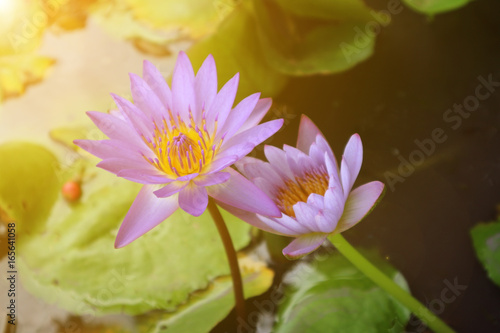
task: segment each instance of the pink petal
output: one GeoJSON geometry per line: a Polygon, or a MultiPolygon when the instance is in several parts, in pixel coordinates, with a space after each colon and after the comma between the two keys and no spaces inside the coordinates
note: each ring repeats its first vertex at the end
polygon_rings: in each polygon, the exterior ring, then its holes
{"type": "Polygon", "coordinates": [[[158,171],[143,169],[139,170],[135,169],[124,169],[115,174],[118,176],[129,180],[135,182],[143,184],[163,184],[173,181],[164,175],[159,174],[158,171]]]}
{"type": "Polygon", "coordinates": [[[124,142],[136,148],[147,149],[147,147],[134,132],[134,128],[130,126],[127,122],[121,120],[115,116],[105,113],[98,112],[92,111],[88,111],[87,114],[98,128],[107,136],[111,139],[124,142]]]}
{"type": "Polygon", "coordinates": [[[361,166],[363,158],[363,149],[361,140],[358,134],[351,135],[351,137],[345,148],[343,158],[342,158],[340,174],[342,180],[342,184],[344,189],[344,194],[347,196],[351,189],[359,173],[361,166]]]}
{"type": "Polygon", "coordinates": [[[384,189],[384,184],[378,181],[373,181],[357,188],[350,193],[345,205],[344,211],[342,216],[334,233],[340,233],[350,228],[363,219],[374,207],[379,199],[380,199],[384,189]]]}
{"type": "Polygon", "coordinates": [[[97,164],[96,166],[116,174],[117,173],[123,170],[130,169],[137,169],[141,170],[144,169],[149,170],[152,172],[156,171],[159,177],[161,174],[157,170],[143,159],[139,159],[121,158],[107,158],[97,164]]]}
{"type": "Polygon", "coordinates": [[[262,178],[269,183],[277,187],[284,187],[285,185],[281,177],[274,169],[270,164],[261,160],[254,158],[246,157],[241,160],[235,164],[239,171],[247,178],[251,180],[258,178],[262,178]]]}
{"type": "Polygon", "coordinates": [[[346,162],[345,159],[342,159],[341,166],[341,175],[340,173],[341,181],[345,198],[347,199],[347,198],[353,185],[355,181],[356,180],[351,178],[351,174],[352,175],[346,162]]]}
{"type": "Polygon", "coordinates": [[[195,78],[193,69],[190,61],[187,55],[181,51],[179,53],[172,77],[172,87],[173,109],[174,114],[179,114],[184,121],[188,121],[189,109],[196,107],[196,102],[194,88],[194,82],[195,78]]]}
{"type": "Polygon", "coordinates": [[[296,148],[286,145],[284,145],[283,149],[286,154],[287,164],[295,178],[304,176],[306,172],[313,170],[316,166],[322,166],[325,162],[318,163],[312,158],[306,154],[296,148]]]}
{"type": "Polygon", "coordinates": [[[217,120],[219,129],[223,127],[224,123],[232,108],[235,99],[239,81],[239,72],[234,77],[229,80],[221,89],[214,99],[213,103],[207,111],[207,125],[209,132],[213,131],[215,122],[216,118],[217,120]]]}
{"type": "Polygon", "coordinates": [[[311,193],[307,199],[307,204],[316,207],[320,210],[323,210],[325,207],[325,197],[322,195],[314,193],[311,193]]]}
{"type": "Polygon", "coordinates": [[[324,155],[324,159],[328,174],[333,181],[334,184],[329,184],[330,187],[341,187],[342,192],[343,191],[343,187],[342,186],[339,178],[338,169],[336,163],[330,159],[329,154],[325,152],[324,155]]]}
{"type": "MultiPolygon", "coordinates": [[[[126,149],[122,149],[123,143],[115,140],[74,140],[73,143],[88,152],[102,159],[111,158],[127,158],[131,156],[132,151],[127,147],[126,149]]],[[[136,156],[141,156],[138,152],[136,156]]]]}
{"type": "MultiPolygon", "coordinates": [[[[201,112],[202,108],[209,109],[214,99],[217,94],[217,74],[215,62],[213,56],[209,55],[205,60],[196,75],[195,82],[195,93],[197,98],[195,108],[198,117],[201,112]]],[[[196,116],[194,120],[198,119],[196,116]]]]}
{"type": "Polygon", "coordinates": [[[283,235],[289,235],[294,234],[294,232],[278,224],[270,219],[266,218],[263,219],[259,218],[257,214],[243,210],[216,200],[218,205],[228,212],[249,224],[260,229],[271,233],[283,235]],[[272,227],[278,225],[278,230],[272,227]],[[270,223],[266,223],[265,221],[270,221],[270,223]],[[281,232],[284,231],[285,233],[281,232]]]}
{"type": "Polygon", "coordinates": [[[198,177],[193,180],[196,185],[201,186],[208,186],[215,185],[226,182],[230,177],[230,174],[226,172],[219,172],[215,173],[206,175],[202,175],[198,177]]]}
{"type": "Polygon", "coordinates": [[[277,185],[265,178],[259,177],[252,179],[252,182],[267,195],[271,198],[275,197],[277,192],[279,188],[277,185]]]}
{"type": "Polygon", "coordinates": [[[218,132],[216,140],[223,135],[227,135],[227,137],[232,137],[240,128],[247,119],[255,107],[260,97],[260,93],[256,93],[249,96],[244,99],[231,111],[226,120],[222,129],[218,132]]]}
{"type": "Polygon", "coordinates": [[[344,211],[345,202],[346,202],[344,197],[342,188],[340,186],[336,187],[329,187],[324,196],[324,209],[333,212],[335,215],[335,224],[340,219],[344,211]]]}
{"type": "Polygon", "coordinates": [[[307,154],[309,152],[309,148],[313,142],[315,142],[317,134],[323,135],[316,125],[306,116],[302,114],[299,129],[297,144],[297,148],[307,154]]]}
{"type": "Polygon", "coordinates": [[[315,207],[304,202],[300,201],[293,205],[293,209],[295,214],[295,217],[299,224],[303,225],[307,230],[309,232],[322,232],[321,230],[317,230],[315,223],[315,218],[318,213],[319,215],[319,208],[315,207]]]}
{"type": "Polygon", "coordinates": [[[205,174],[210,174],[218,172],[223,169],[234,164],[235,160],[236,162],[238,158],[238,156],[231,155],[233,156],[227,156],[221,155],[223,156],[218,156],[217,159],[211,162],[208,170],[205,174]]]}
{"type": "Polygon", "coordinates": [[[158,199],[152,192],[158,187],[147,185],[143,186],[128,212],[119,230],[115,243],[115,248],[120,248],[130,243],[156,226],[172,214],[178,207],[176,196],[164,199],[158,199]]]}
{"type": "Polygon", "coordinates": [[[148,118],[152,120],[161,121],[162,117],[167,114],[167,110],[164,105],[156,94],[144,80],[140,77],[135,74],[129,74],[131,83],[131,89],[133,100],[135,105],[148,116],[148,118]]]}
{"type": "Polygon", "coordinates": [[[219,156],[234,155],[239,159],[252,151],[254,147],[261,143],[278,131],[283,124],[283,119],[277,119],[259,125],[238,134],[237,134],[223,143],[222,147],[218,154],[219,156]]]}
{"type": "Polygon", "coordinates": [[[308,233],[308,230],[301,225],[294,219],[284,214],[281,218],[270,218],[240,209],[230,205],[228,205],[219,201],[216,201],[218,205],[235,216],[252,225],[253,226],[270,233],[291,237],[295,237],[304,233],[308,233]]]}
{"type": "Polygon", "coordinates": [[[154,194],[159,198],[165,198],[177,193],[186,187],[189,183],[190,182],[184,181],[172,181],[159,189],[159,190],[154,191],[154,194]]]}
{"type": "Polygon", "coordinates": [[[83,149],[96,156],[103,159],[114,158],[130,160],[134,160],[139,162],[143,162],[148,163],[144,160],[144,156],[149,157],[154,156],[150,150],[139,150],[134,146],[125,142],[120,141],[112,139],[113,140],[74,140],[74,143],[83,149]]]}
{"type": "Polygon", "coordinates": [[[157,96],[163,104],[166,109],[171,110],[172,108],[172,98],[170,89],[165,79],[155,66],[150,62],[144,59],[143,68],[143,77],[146,82],[157,96]]]}
{"type": "Polygon", "coordinates": [[[295,213],[296,219],[298,223],[308,228],[308,232],[330,233],[334,231],[337,225],[341,213],[336,215],[334,211],[325,210],[318,207],[324,205],[321,202],[320,205],[316,206],[311,204],[313,200],[308,199],[309,203],[301,202],[296,203],[293,207],[295,213]]]}
{"type": "Polygon", "coordinates": [[[194,216],[199,216],[206,210],[208,203],[208,197],[206,189],[202,186],[198,186],[191,182],[190,184],[180,191],[179,196],[179,205],[181,209],[190,214],[194,216]]]}
{"type": "Polygon", "coordinates": [[[309,230],[303,225],[297,222],[297,220],[283,213],[280,218],[276,218],[268,217],[260,215],[257,215],[261,221],[274,231],[270,231],[273,233],[292,237],[296,237],[309,232],[309,230]]]}
{"type": "Polygon", "coordinates": [[[313,233],[306,235],[302,236],[294,240],[282,251],[285,257],[291,260],[297,259],[310,253],[320,247],[323,243],[327,237],[327,234],[319,233],[313,233]]]}
{"type": "Polygon", "coordinates": [[[263,98],[265,99],[260,99],[252,112],[245,122],[239,129],[236,133],[240,133],[255,126],[259,124],[260,122],[264,117],[270,108],[272,104],[272,99],[270,98],[263,98]]]}
{"type": "Polygon", "coordinates": [[[264,215],[277,217],[281,216],[281,212],[276,205],[265,193],[236,171],[230,168],[227,168],[223,170],[231,174],[229,180],[221,184],[211,186],[207,187],[208,194],[215,199],[228,205],[234,206],[240,209],[264,215]]]}
{"type": "Polygon", "coordinates": [[[290,179],[294,179],[295,177],[290,168],[288,164],[287,155],[284,151],[276,147],[267,145],[264,148],[264,152],[267,159],[276,172],[286,179],[286,178],[290,179]]]}
{"type": "Polygon", "coordinates": [[[327,154],[337,167],[337,171],[338,169],[338,165],[334,154],[333,151],[328,143],[325,138],[321,135],[317,135],[315,143],[311,145],[311,149],[313,146],[321,150],[322,152],[327,153],[327,154]]]}
{"type": "Polygon", "coordinates": [[[340,216],[336,214],[336,211],[322,210],[324,211],[321,211],[315,216],[316,230],[319,230],[320,232],[329,233],[327,234],[334,232],[338,224],[338,223],[340,216]]]}
{"type": "MultiPolygon", "coordinates": [[[[127,117],[134,127],[137,133],[147,135],[153,127],[153,122],[149,119],[147,117],[142,110],[138,109],[135,105],[126,99],[114,94],[111,94],[117,106],[127,117]]],[[[128,132],[123,134],[129,134],[128,132]]]]}

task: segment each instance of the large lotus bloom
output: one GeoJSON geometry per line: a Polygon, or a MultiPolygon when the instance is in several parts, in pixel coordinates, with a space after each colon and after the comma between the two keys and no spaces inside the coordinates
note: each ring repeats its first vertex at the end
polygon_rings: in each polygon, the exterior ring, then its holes
{"type": "Polygon", "coordinates": [[[249,214],[230,207],[225,207],[252,225],[269,232],[296,238],[283,250],[283,254],[290,259],[298,258],[317,249],[329,235],[342,232],[352,227],[368,214],[384,190],[383,183],[376,181],[365,184],[351,191],[361,167],[363,151],[360,137],[356,134],[351,137],[345,148],[340,170],[331,148],[317,127],[306,116],[302,116],[297,144],[297,148],[285,145],[283,150],[270,146],[265,146],[265,154],[269,163],[254,158],[246,157],[236,164],[239,170],[250,179],[275,202],[283,213],[282,217],[268,217],[258,214],[249,214]]]}
{"type": "Polygon", "coordinates": [[[113,113],[88,112],[89,117],[110,140],[75,140],[77,145],[102,159],[98,166],[128,180],[144,184],[126,216],[118,232],[115,247],[125,246],[163,221],[179,207],[190,214],[198,217],[206,210],[209,195],[217,202],[244,210],[266,215],[277,216],[281,214],[275,203],[253,184],[230,167],[234,163],[246,155],[257,145],[279,130],[283,123],[282,118],[257,125],[270,108],[271,99],[260,99],[259,92],[244,99],[233,108],[239,77],[238,73],[217,92],[217,74],[213,56],[208,56],[196,75],[186,54],[181,51],[174,70],[171,90],[157,69],[150,62],[144,61],[143,78],[131,73],[131,90],[134,103],[112,94],[119,110],[113,113]]]}

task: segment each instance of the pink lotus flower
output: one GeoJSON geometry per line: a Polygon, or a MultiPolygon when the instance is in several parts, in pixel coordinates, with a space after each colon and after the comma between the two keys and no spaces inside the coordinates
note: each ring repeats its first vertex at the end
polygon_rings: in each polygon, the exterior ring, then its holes
{"type": "Polygon", "coordinates": [[[285,145],[283,150],[270,146],[265,146],[265,154],[269,163],[254,158],[246,157],[236,164],[239,170],[270,197],[278,206],[284,215],[278,218],[244,212],[232,207],[225,208],[254,226],[269,232],[296,238],[282,251],[288,259],[296,259],[317,249],[329,235],[343,232],[358,223],[373,208],[384,189],[384,184],[378,181],[367,183],[351,191],[361,167],[363,151],[361,140],[358,134],[352,136],[346,146],[339,170],[334,154],[324,137],[309,118],[302,116],[298,137],[297,148],[285,145]]]}
{"type": "Polygon", "coordinates": [[[263,215],[280,216],[280,212],[275,203],[257,187],[230,167],[234,163],[246,155],[256,146],[279,130],[283,123],[282,118],[258,125],[271,106],[271,99],[260,99],[259,93],[246,97],[233,109],[239,78],[238,73],[217,92],[217,74],[213,56],[208,56],[196,75],[186,54],[180,51],[174,71],[171,90],[157,69],[150,62],[144,61],[143,78],[131,73],[131,89],[134,103],[112,94],[119,110],[111,114],[95,112],[87,113],[99,129],[108,136],[110,140],[75,140],[75,144],[102,159],[98,166],[128,180],[144,184],[121,225],[115,243],[115,248],[125,246],[147,232],[167,218],[179,207],[193,216],[199,216],[206,210],[209,195],[218,203],[263,215]]]}

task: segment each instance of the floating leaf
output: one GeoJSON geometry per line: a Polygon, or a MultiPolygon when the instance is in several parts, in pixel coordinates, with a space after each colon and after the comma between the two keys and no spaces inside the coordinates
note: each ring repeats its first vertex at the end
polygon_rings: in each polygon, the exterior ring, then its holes
{"type": "Polygon", "coordinates": [[[62,127],[51,130],[49,133],[50,138],[56,142],[61,144],[70,149],[75,151],[80,149],[73,143],[74,140],[79,139],[87,139],[89,134],[92,130],[92,128],[84,126],[74,126],[72,127],[62,127]]]}
{"type": "MultiPolygon", "coordinates": [[[[234,306],[234,296],[232,288],[232,280],[228,275],[214,280],[207,289],[196,292],[190,295],[189,301],[181,306],[177,311],[163,315],[153,315],[140,319],[139,324],[145,332],[156,333],[167,333],[180,332],[201,333],[208,332],[229,313],[234,306]]],[[[244,284],[245,298],[256,296],[262,294],[271,286],[274,274],[271,270],[261,263],[249,258],[240,256],[239,260],[242,271],[242,277],[244,284]]]]}
{"type": "MultiPolygon", "coordinates": [[[[277,326],[273,332],[281,333],[288,332],[375,332],[402,331],[410,316],[410,312],[365,276],[341,255],[333,255],[322,261],[316,261],[311,264],[299,264],[298,268],[291,272],[286,279],[293,283],[285,290],[285,301],[279,308],[277,326]]],[[[384,272],[407,291],[408,287],[402,275],[393,268],[373,255],[368,256],[384,272]]]]}
{"type": "Polygon", "coordinates": [[[183,34],[194,38],[198,38],[212,34],[217,29],[218,23],[224,19],[232,10],[236,4],[237,0],[186,0],[182,1],[174,0],[124,0],[129,6],[135,18],[141,21],[146,22],[154,27],[171,30],[178,30],[183,34]]]}
{"type": "Polygon", "coordinates": [[[486,224],[479,224],[472,228],[471,234],[476,254],[483,266],[486,270],[491,280],[500,286],[500,221],[486,224]]]}
{"type": "MultiPolygon", "coordinates": [[[[114,249],[113,245],[117,230],[139,189],[140,185],[125,181],[120,181],[112,186],[106,186],[78,204],[66,217],[54,216],[47,224],[43,233],[36,234],[23,244],[19,263],[22,281],[26,288],[35,295],[76,313],[108,313],[125,312],[131,314],[139,314],[155,309],[173,310],[186,301],[190,293],[196,290],[206,288],[214,277],[228,274],[229,270],[222,244],[208,212],[196,218],[179,210],[150,232],[122,249],[114,249]]],[[[249,226],[229,214],[224,213],[235,247],[240,249],[250,242],[249,226]]]]}
{"type": "Polygon", "coordinates": [[[98,0],[68,0],[60,1],[50,1],[51,6],[45,5],[44,9],[54,17],[55,25],[65,30],[72,30],[84,28],[88,17],[94,5],[99,2],[106,3],[98,0]]]}
{"type": "Polygon", "coordinates": [[[54,62],[54,60],[50,58],[36,55],[37,54],[26,54],[0,57],[0,102],[4,99],[8,97],[18,96],[24,93],[26,86],[39,82],[46,76],[48,70],[54,62]]]}
{"type": "Polygon", "coordinates": [[[281,72],[291,75],[305,75],[334,73],[346,70],[371,56],[373,52],[376,33],[366,28],[366,23],[374,20],[370,15],[370,9],[360,0],[348,2],[317,0],[304,2],[296,1],[284,1],[260,0],[255,2],[255,8],[259,39],[267,60],[272,67],[281,72]]]}
{"type": "Polygon", "coordinates": [[[418,12],[429,15],[433,15],[450,11],[457,9],[464,6],[472,0],[402,0],[406,5],[412,9],[418,12]]]}
{"type": "Polygon", "coordinates": [[[0,13],[2,17],[0,24],[0,102],[9,97],[18,96],[24,93],[26,86],[37,82],[43,79],[47,75],[47,71],[55,61],[50,58],[38,55],[36,52],[41,43],[41,39],[44,32],[51,22],[51,18],[42,5],[42,1],[27,1],[3,0],[0,9],[0,13]]]}
{"type": "Polygon", "coordinates": [[[163,30],[151,27],[147,22],[141,22],[135,18],[132,11],[124,4],[117,4],[113,6],[108,5],[106,6],[104,4],[96,7],[92,14],[93,19],[110,34],[118,38],[132,41],[138,49],[146,53],[158,56],[167,56],[171,54],[168,48],[168,43],[178,38],[178,32],[171,30],[163,30]]]}
{"type": "Polygon", "coordinates": [[[26,237],[34,234],[43,227],[45,221],[49,215],[51,209],[58,197],[60,183],[58,176],[59,163],[53,154],[41,146],[35,144],[22,142],[10,142],[0,146],[0,193],[0,208],[9,219],[16,221],[16,231],[19,237],[24,241],[26,237]]]}
{"type": "Polygon", "coordinates": [[[242,6],[238,6],[233,13],[220,26],[217,32],[211,36],[195,44],[188,52],[190,58],[195,68],[198,68],[209,53],[213,55],[217,64],[218,78],[219,83],[225,82],[235,75],[236,72],[240,72],[240,82],[238,90],[238,99],[256,92],[261,92],[264,97],[275,95],[283,88],[287,80],[286,76],[277,72],[270,67],[261,56],[262,50],[255,32],[257,28],[254,20],[246,7],[242,6]]]}

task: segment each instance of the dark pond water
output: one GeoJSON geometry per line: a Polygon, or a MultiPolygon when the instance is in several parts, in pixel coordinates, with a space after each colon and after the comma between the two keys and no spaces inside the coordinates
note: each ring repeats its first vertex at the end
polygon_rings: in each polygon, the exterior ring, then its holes
{"type": "MultiPolygon", "coordinates": [[[[383,29],[378,37],[374,54],[370,59],[351,70],[337,75],[294,79],[275,101],[276,107],[286,106],[287,126],[271,141],[273,145],[294,144],[301,113],[306,113],[320,126],[338,156],[352,133],[359,133],[364,143],[365,154],[359,184],[376,179],[386,182],[387,191],[383,201],[366,220],[344,234],[356,246],[376,248],[405,275],[414,295],[425,304],[439,298],[448,281],[468,286],[454,301],[446,305],[440,316],[458,332],[500,332],[500,289],[490,281],[474,254],[469,231],[476,223],[495,220],[500,196],[500,83],[482,100],[474,112],[453,113],[454,104],[473,103],[477,88],[483,80],[500,81],[500,2],[478,0],[459,10],[438,16],[432,21],[407,9],[393,18],[393,24],[383,29]],[[434,130],[439,142],[434,142],[434,150],[420,162],[415,140],[426,143],[430,151],[434,130]],[[418,164],[411,175],[397,172],[401,161],[411,158],[418,164]],[[387,178],[387,171],[402,178],[387,178]]],[[[277,284],[281,273],[289,264],[276,260],[277,284]]],[[[229,331],[230,317],[214,331],[229,331]]],[[[384,9],[384,1],[369,1],[376,8],[384,9]]],[[[419,328],[409,325],[407,331],[416,332],[419,328]]]]}

